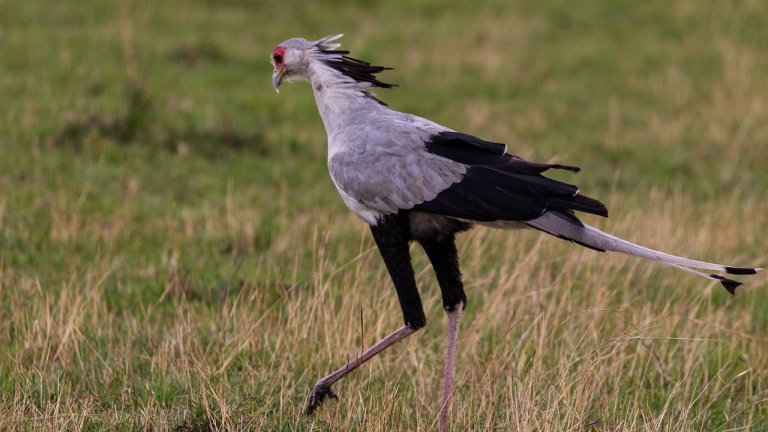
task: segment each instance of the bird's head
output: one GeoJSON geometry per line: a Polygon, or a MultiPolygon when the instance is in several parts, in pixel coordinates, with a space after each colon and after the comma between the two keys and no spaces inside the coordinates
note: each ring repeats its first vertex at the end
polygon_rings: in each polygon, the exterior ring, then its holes
{"type": "Polygon", "coordinates": [[[272,83],[275,90],[279,92],[279,87],[283,81],[307,80],[308,76],[309,65],[312,55],[319,52],[329,52],[338,48],[341,44],[329,43],[342,37],[342,33],[337,35],[329,36],[315,41],[311,41],[301,38],[292,38],[278,44],[272,52],[270,61],[274,69],[272,77],[272,83]]]}

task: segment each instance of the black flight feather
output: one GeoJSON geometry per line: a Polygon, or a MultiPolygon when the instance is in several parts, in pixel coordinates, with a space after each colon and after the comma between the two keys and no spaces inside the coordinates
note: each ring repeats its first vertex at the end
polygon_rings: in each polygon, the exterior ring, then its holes
{"type": "Polygon", "coordinates": [[[577,167],[555,164],[532,163],[506,153],[506,145],[482,140],[473,136],[456,132],[443,132],[433,136],[425,144],[426,149],[433,154],[467,165],[468,169],[462,180],[441,191],[433,200],[416,205],[413,210],[429,212],[470,220],[485,222],[501,220],[510,221],[526,221],[540,217],[547,211],[556,212],[570,222],[582,226],[574,211],[579,211],[607,217],[607,208],[598,201],[578,194],[579,190],[576,186],[545,177],[541,173],[551,168],[578,171],[577,167]]]}
{"type": "Polygon", "coordinates": [[[504,144],[486,141],[467,134],[456,132],[442,132],[433,136],[425,145],[428,151],[454,161],[470,165],[502,166],[512,171],[523,174],[539,174],[551,169],[561,169],[576,172],[580,171],[579,167],[557,164],[534,163],[506,153],[508,147],[504,144]]]}

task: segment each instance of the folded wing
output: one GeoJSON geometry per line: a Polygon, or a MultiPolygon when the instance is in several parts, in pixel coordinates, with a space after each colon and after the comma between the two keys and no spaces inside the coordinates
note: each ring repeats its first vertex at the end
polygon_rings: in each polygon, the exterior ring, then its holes
{"type": "Polygon", "coordinates": [[[442,132],[432,136],[425,146],[428,152],[467,166],[466,174],[460,180],[442,191],[433,199],[415,206],[414,210],[444,215],[479,222],[504,221],[517,221],[522,222],[538,218],[548,211],[558,212],[576,224],[581,225],[574,212],[579,211],[607,217],[607,208],[598,201],[579,194],[579,189],[573,185],[545,177],[541,174],[550,169],[561,169],[578,172],[579,168],[565,165],[528,162],[518,157],[506,153],[506,145],[482,140],[473,136],[456,132],[442,132]]]}

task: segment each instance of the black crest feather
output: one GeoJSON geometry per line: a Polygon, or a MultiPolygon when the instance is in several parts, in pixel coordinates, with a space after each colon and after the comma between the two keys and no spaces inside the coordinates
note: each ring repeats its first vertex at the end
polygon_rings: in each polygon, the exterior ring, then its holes
{"type": "Polygon", "coordinates": [[[358,82],[365,82],[375,87],[386,88],[396,87],[398,85],[383,82],[377,79],[375,75],[386,70],[393,70],[389,67],[372,65],[367,62],[347,56],[350,52],[346,50],[320,50],[323,55],[333,56],[324,60],[325,64],[358,82]]]}

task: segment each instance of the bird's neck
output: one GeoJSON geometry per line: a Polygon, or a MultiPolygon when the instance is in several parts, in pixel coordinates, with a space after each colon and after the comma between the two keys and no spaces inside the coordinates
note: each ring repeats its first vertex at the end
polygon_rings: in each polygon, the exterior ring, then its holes
{"type": "Polygon", "coordinates": [[[387,108],[374,98],[369,91],[369,87],[350,79],[339,72],[325,65],[321,62],[312,62],[309,67],[308,76],[315,98],[318,109],[329,137],[339,130],[347,127],[364,124],[376,113],[387,108]]]}

